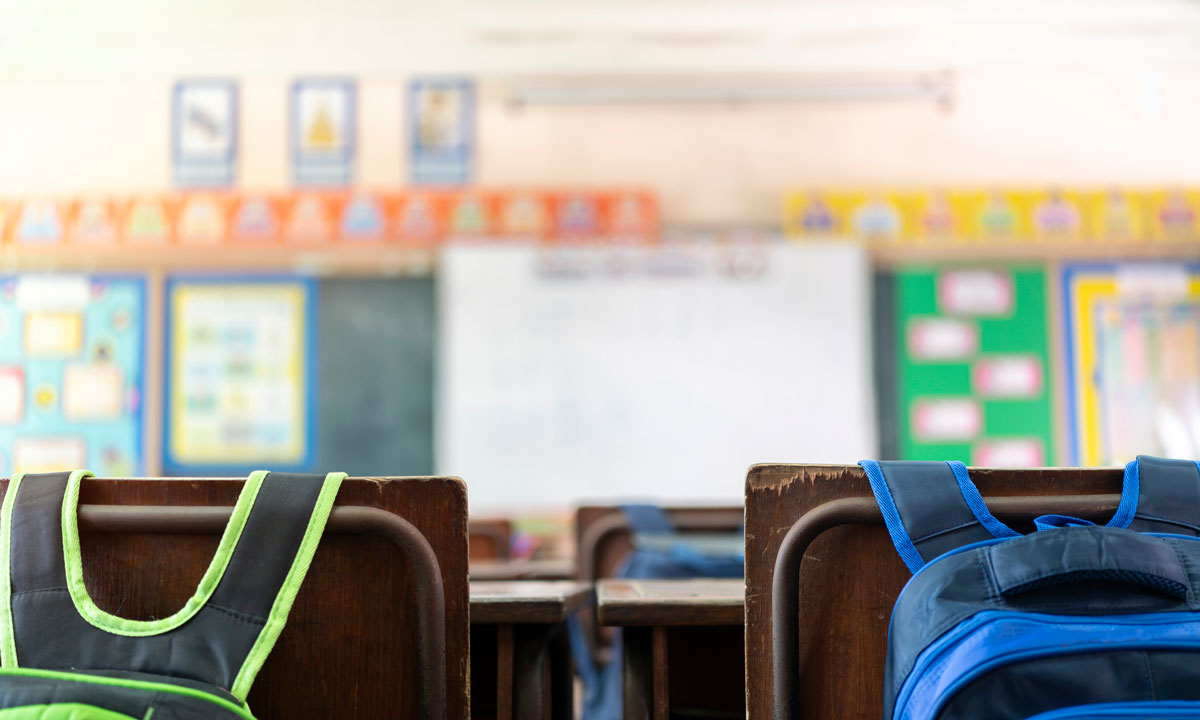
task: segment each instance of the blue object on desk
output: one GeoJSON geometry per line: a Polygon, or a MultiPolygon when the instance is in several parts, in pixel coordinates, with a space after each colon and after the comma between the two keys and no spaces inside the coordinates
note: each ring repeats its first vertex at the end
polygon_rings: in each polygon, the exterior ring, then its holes
{"type": "MultiPolygon", "coordinates": [[[[744,578],[744,525],[737,533],[679,534],[664,509],[656,505],[638,504],[621,506],[633,533],[634,549],[617,570],[616,577],[626,579],[744,578]]],[[[622,713],[621,633],[618,627],[614,635],[612,660],[603,667],[597,667],[590,650],[590,644],[577,615],[568,620],[572,652],[584,689],[582,720],[620,720],[622,713]]]]}

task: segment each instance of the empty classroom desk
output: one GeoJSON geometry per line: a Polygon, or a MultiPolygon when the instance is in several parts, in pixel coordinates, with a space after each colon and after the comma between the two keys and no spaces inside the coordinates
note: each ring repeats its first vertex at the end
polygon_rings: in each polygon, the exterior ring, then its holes
{"type": "Polygon", "coordinates": [[[472,581],[535,580],[569,580],[575,577],[575,563],[566,557],[553,559],[533,560],[514,559],[510,560],[498,560],[494,559],[472,560],[469,565],[469,576],[472,581]]]}
{"type": "Polygon", "coordinates": [[[472,581],[470,590],[472,716],[476,718],[494,717],[500,720],[521,719],[541,720],[547,713],[556,720],[571,720],[574,710],[572,669],[565,621],[573,613],[591,604],[593,597],[590,584],[574,581],[472,581]],[[546,686],[547,659],[549,682],[546,686]]]}
{"type": "Polygon", "coordinates": [[[650,580],[605,579],[596,583],[597,617],[602,625],[623,627],[622,644],[624,718],[662,720],[696,710],[699,717],[745,717],[745,678],[743,670],[744,583],[742,579],[650,580]]]}
{"type": "MultiPolygon", "coordinates": [[[[613,505],[582,505],[576,509],[574,525],[576,549],[576,578],[590,582],[613,577],[634,548],[634,534],[627,517],[621,507],[613,505]]],[[[671,523],[680,534],[690,538],[697,534],[722,534],[739,533],[744,514],[742,506],[679,506],[663,508],[671,523]]],[[[586,617],[583,624],[591,640],[596,661],[603,664],[609,660],[609,633],[594,623],[592,617],[586,617]]],[[[737,543],[740,547],[743,542],[739,536],[737,543]]]]}

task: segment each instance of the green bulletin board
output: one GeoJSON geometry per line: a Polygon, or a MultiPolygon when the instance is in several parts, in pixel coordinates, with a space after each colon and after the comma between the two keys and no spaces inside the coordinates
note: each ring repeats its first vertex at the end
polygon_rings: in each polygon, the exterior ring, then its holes
{"type": "Polygon", "coordinates": [[[1046,272],[1039,266],[911,266],[898,269],[894,283],[896,322],[899,453],[906,460],[961,460],[977,466],[1045,466],[1055,461],[1048,340],[1046,272]]]}

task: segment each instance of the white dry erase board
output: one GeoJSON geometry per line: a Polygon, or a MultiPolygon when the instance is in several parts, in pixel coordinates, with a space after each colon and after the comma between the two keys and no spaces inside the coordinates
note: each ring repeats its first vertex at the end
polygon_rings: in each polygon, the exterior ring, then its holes
{"type": "Polygon", "coordinates": [[[715,244],[656,248],[549,249],[526,246],[450,246],[444,251],[439,279],[440,325],[436,439],[436,472],[461,476],[468,484],[472,510],[562,506],[583,500],[741,501],[747,466],[764,461],[852,463],[876,453],[869,338],[870,278],[866,254],[852,245],[770,245],[715,244]]]}

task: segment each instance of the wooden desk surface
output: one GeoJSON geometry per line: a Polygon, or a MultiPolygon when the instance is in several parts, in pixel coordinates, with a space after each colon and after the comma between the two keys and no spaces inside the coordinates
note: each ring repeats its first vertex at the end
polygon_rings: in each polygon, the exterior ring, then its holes
{"type": "Polygon", "coordinates": [[[620,626],[703,626],[742,625],[744,621],[745,582],[740,579],[653,580],[627,580],[605,579],[598,582],[596,588],[598,618],[601,624],[620,626]]]}
{"type": "Polygon", "coordinates": [[[592,603],[592,586],[588,583],[573,581],[487,581],[471,580],[469,585],[470,591],[470,620],[472,624],[552,624],[564,621],[570,614],[592,603]]]}
{"type": "Polygon", "coordinates": [[[472,581],[535,580],[569,580],[575,578],[575,565],[571,559],[563,558],[561,559],[533,560],[472,560],[469,565],[469,576],[472,581]]]}

